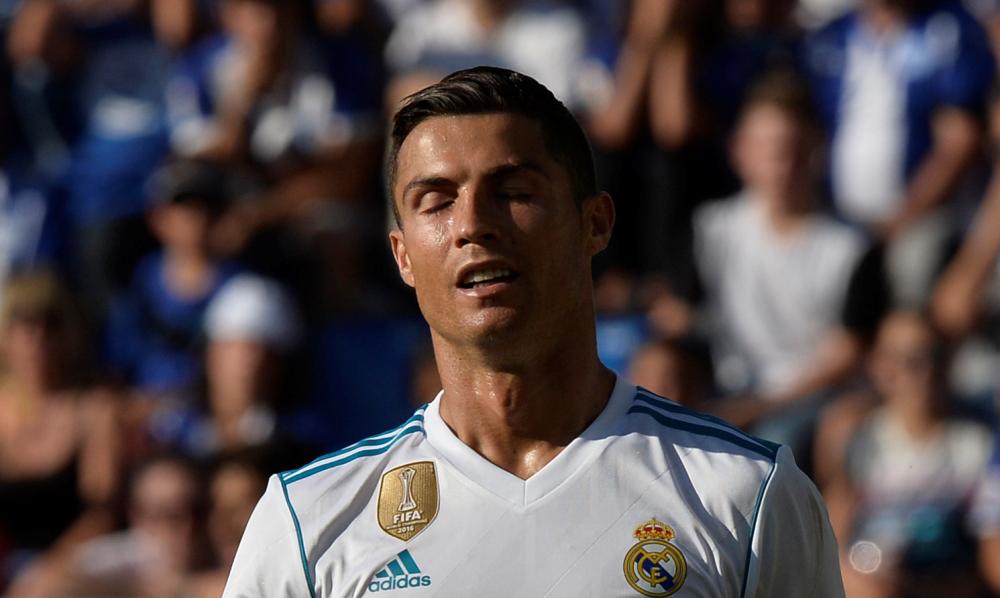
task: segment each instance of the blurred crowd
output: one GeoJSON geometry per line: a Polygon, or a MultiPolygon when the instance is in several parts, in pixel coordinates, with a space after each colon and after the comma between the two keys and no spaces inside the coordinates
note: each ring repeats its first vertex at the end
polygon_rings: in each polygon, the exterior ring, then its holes
{"type": "Polygon", "coordinates": [[[649,389],[790,447],[826,497],[840,544],[848,596],[1000,596],[1000,60],[1000,0],[0,0],[0,588],[11,596],[218,596],[242,530],[268,475],[397,424],[440,389],[426,331],[411,294],[397,279],[384,237],[393,222],[380,171],[385,124],[402,98],[452,71],[485,63],[520,70],[542,81],[576,113],[592,141],[601,186],[616,199],[618,218],[613,244],[595,263],[599,348],[604,363],[649,389]]]}

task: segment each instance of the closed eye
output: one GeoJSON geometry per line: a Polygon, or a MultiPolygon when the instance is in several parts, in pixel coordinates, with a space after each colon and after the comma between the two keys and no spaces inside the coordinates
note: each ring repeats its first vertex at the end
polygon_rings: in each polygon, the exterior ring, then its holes
{"type": "Polygon", "coordinates": [[[420,213],[425,214],[432,214],[443,210],[451,206],[455,201],[453,197],[439,192],[431,192],[426,194],[421,200],[421,206],[420,213]]]}

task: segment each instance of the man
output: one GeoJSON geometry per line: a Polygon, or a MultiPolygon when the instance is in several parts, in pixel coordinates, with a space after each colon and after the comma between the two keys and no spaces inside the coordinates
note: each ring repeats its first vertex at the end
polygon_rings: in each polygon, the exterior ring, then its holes
{"type": "Polygon", "coordinates": [[[610,196],[597,192],[587,141],[575,120],[547,89],[522,74],[483,66],[452,75],[409,98],[394,119],[386,170],[399,226],[389,236],[402,279],[413,288],[430,329],[444,391],[401,426],[273,478],[247,528],[232,570],[225,596],[355,596],[382,593],[422,596],[612,597],[690,595],[717,596],[842,596],[836,545],[819,494],[795,466],[787,449],[762,442],[617,379],[597,358],[590,261],[608,243],[615,215],[610,196]]]}
{"type": "Polygon", "coordinates": [[[894,301],[899,305],[919,307],[926,302],[951,236],[957,232],[956,200],[962,199],[964,182],[981,149],[983,115],[989,90],[995,78],[996,64],[986,32],[965,7],[965,3],[951,0],[860,0],[856,8],[808,37],[803,57],[813,82],[813,93],[830,139],[828,167],[833,206],[845,220],[870,232],[886,243],[886,266],[894,301]]]}

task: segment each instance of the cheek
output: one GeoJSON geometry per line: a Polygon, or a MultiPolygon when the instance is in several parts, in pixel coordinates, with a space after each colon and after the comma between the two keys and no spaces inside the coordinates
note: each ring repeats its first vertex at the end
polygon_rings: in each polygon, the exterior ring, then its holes
{"type": "Polygon", "coordinates": [[[449,236],[447,222],[435,222],[423,226],[418,230],[414,230],[408,236],[406,245],[410,268],[415,281],[433,280],[442,275],[444,261],[446,256],[449,236]]]}

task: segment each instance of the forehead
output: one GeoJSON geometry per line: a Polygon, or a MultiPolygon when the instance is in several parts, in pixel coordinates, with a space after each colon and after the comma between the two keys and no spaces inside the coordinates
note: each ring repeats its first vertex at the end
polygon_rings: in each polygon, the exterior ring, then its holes
{"type": "Polygon", "coordinates": [[[393,194],[398,200],[399,190],[414,178],[439,177],[459,179],[506,164],[532,163],[548,168],[554,167],[555,160],[546,147],[541,125],[537,121],[521,115],[506,113],[431,117],[416,126],[401,145],[397,157],[397,172],[393,194]]]}
{"type": "Polygon", "coordinates": [[[769,132],[778,131],[785,132],[798,130],[798,123],[792,114],[782,107],[771,103],[761,102],[747,108],[741,118],[741,124],[744,129],[756,132],[769,132]]]}
{"type": "Polygon", "coordinates": [[[925,322],[915,315],[903,313],[890,316],[882,325],[879,337],[879,344],[880,348],[899,350],[899,349],[924,348],[931,346],[934,342],[933,334],[925,322]]]}

